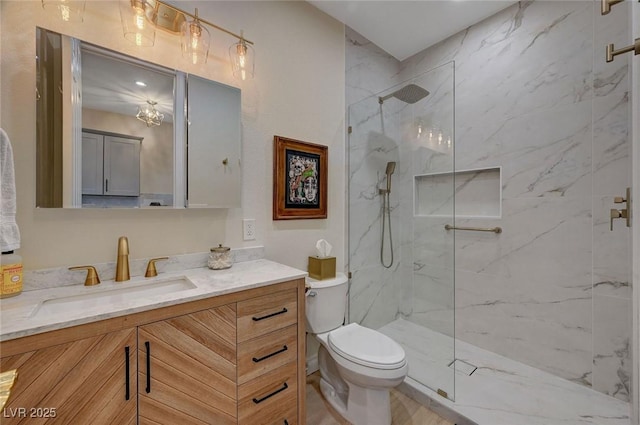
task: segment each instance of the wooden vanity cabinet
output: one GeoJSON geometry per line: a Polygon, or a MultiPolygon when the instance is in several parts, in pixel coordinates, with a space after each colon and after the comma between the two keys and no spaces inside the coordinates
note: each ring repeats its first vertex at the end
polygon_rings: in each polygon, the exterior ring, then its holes
{"type": "Polygon", "coordinates": [[[3,411],[2,424],[90,424],[94,425],[135,424],[296,425],[305,423],[305,352],[304,279],[291,281],[219,296],[12,340],[0,343],[0,371],[18,369],[18,376],[8,404],[3,411]],[[43,417],[48,407],[49,418],[43,417]]]}
{"type": "Polygon", "coordinates": [[[1,423],[6,425],[47,423],[60,424],[136,424],[137,413],[136,394],[136,329],[125,329],[1,358],[1,371],[18,369],[18,376],[11,391],[11,396],[2,412],[1,423]]]}
{"type": "Polygon", "coordinates": [[[235,303],[145,325],[138,328],[138,366],[139,424],[214,424],[227,425],[236,424],[236,308],[235,303]]]}

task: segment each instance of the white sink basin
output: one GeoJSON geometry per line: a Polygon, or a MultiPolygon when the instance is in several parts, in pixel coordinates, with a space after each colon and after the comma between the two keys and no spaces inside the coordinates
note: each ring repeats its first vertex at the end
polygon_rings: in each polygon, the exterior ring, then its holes
{"type": "Polygon", "coordinates": [[[103,305],[146,298],[157,295],[173,293],[196,288],[197,286],[184,276],[162,280],[158,280],[132,283],[128,282],[117,283],[108,288],[92,287],[82,288],[87,292],[82,294],[72,295],[49,299],[42,302],[32,314],[32,317],[38,315],[48,315],[77,310],[82,311],[89,311],[103,305]]]}

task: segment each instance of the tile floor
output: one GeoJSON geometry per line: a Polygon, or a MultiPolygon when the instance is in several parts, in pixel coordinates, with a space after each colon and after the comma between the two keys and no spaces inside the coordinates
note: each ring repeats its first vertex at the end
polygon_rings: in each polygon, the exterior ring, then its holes
{"type": "MultiPolygon", "coordinates": [[[[391,395],[392,421],[392,425],[453,425],[453,423],[444,419],[420,404],[396,390],[392,390],[391,395]]],[[[307,377],[306,396],[307,425],[350,425],[350,423],[342,418],[322,397],[319,386],[320,380],[319,372],[315,372],[307,377]]]]}

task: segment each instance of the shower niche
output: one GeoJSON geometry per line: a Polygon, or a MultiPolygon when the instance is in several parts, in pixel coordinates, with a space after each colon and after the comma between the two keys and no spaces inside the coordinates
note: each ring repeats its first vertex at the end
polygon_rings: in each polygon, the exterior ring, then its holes
{"type": "Polygon", "coordinates": [[[456,218],[501,218],[502,193],[501,174],[502,168],[498,167],[483,168],[417,175],[414,176],[414,215],[418,217],[450,217],[453,210],[456,218]]]}

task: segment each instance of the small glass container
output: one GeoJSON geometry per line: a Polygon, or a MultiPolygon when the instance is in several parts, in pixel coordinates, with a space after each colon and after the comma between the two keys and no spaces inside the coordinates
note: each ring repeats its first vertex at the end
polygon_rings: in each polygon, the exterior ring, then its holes
{"type": "Polygon", "coordinates": [[[208,262],[208,267],[214,270],[218,270],[230,268],[232,266],[232,262],[229,247],[223,247],[220,243],[219,246],[214,248],[210,248],[210,254],[208,262]]]}

